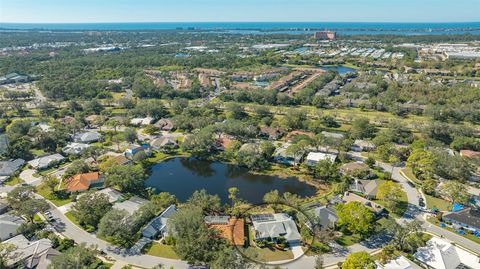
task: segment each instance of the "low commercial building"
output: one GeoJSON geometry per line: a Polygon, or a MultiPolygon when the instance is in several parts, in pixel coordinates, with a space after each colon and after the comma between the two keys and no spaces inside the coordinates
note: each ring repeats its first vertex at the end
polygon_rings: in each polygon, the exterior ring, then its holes
{"type": "Polygon", "coordinates": [[[251,216],[254,232],[254,239],[258,241],[267,240],[271,240],[275,241],[281,238],[285,238],[289,245],[297,245],[301,243],[301,236],[296,225],[296,224],[290,216],[284,213],[278,213],[276,214],[259,214],[251,216]]]}

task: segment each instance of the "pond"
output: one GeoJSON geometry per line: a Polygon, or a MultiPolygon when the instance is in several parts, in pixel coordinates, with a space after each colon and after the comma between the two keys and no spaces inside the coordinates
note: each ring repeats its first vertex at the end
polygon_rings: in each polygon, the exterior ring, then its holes
{"type": "Polygon", "coordinates": [[[349,73],[356,73],[356,70],[352,68],[340,65],[328,65],[324,66],[321,66],[320,68],[328,71],[330,70],[338,72],[341,75],[349,73]]]}
{"type": "Polygon", "coordinates": [[[293,193],[303,197],[315,196],[317,190],[313,186],[301,181],[294,177],[288,178],[281,178],[273,176],[263,175],[256,175],[249,173],[247,169],[233,165],[217,162],[212,162],[200,160],[193,158],[174,158],[157,164],[152,167],[152,173],[145,183],[146,187],[154,187],[157,192],[168,192],[175,195],[180,201],[185,202],[191,195],[194,191],[204,189],[210,194],[215,194],[219,196],[223,203],[229,203],[228,194],[229,187],[238,187],[240,198],[254,204],[261,203],[265,193],[274,190],[278,190],[280,194],[287,192],[293,193]]]}

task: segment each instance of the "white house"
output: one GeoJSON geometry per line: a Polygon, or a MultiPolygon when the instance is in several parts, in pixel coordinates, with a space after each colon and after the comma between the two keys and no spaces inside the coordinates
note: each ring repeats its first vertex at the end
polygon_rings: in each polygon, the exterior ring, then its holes
{"type": "Polygon", "coordinates": [[[428,269],[456,269],[460,268],[469,269],[473,269],[480,268],[480,260],[479,256],[456,245],[454,245],[443,239],[436,237],[434,237],[427,242],[425,247],[420,247],[413,256],[428,269]]]}
{"type": "Polygon", "coordinates": [[[80,154],[88,148],[90,147],[90,145],[82,143],[77,143],[73,142],[75,143],[70,143],[63,148],[62,150],[65,154],[70,155],[75,155],[80,154]]]}
{"type": "Polygon", "coordinates": [[[80,133],[74,136],[74,140],[77,142],[84,143],[91,143],[99,141],[101,138],[101,134],[95,131],[88,131],[90,132],[86,132],[80,133]]]}
{"type": "Polygon", "coordinates": [[[29,161],[28,163],[32,168],[37,169],[44,169],[49,167],[52,163],[56,162],[60,162],[64,160],[66,158],[60,154],[56,153],[58,154],[54,154],[45,156],[29,161]]]}
{"type": "Polygon", "coordinates": [[[152,123],[154,120],[154,118],[150,117],[147,117],[143,118],[135,118],[131,119],[130,123],[137,126],[140,125],[147,125],[152,124],[152,123]]]}
{"type": "Polygon", "coordinates": [[[417,265],[403,256],[401,256],[383,265],[378,262],[376,262],[377,266],[378,269],[421,269],[421,267],[417,265]]]}
{"type": "Polygon", "coordinates": [[[284,237],[290,245],[298,245],[301,241],[301,236],[295,223],[292,218],[288,215],[284,213],[279,213],[275,214],[259,214],[251,216],[254,232],[254,240],[275,240],[280,237],[284,237]]]}
{"type": "Polygon", "coordinates": [[[328,160],[334,163],[337,157],[337,154],[326,153],[320,152],[310,152],[307,156],[305,162],[306,165],[311,166],[315,166],[319,161],[328,160]]]}

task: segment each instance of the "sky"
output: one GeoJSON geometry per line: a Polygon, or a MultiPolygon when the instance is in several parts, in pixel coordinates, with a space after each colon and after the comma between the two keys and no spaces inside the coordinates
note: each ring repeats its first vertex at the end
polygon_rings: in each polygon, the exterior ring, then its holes
{"type": "Polygon", "coordinates": [[[47,23],[120,22],[264,22],[271,21],[280,22],[480,22],[480,0],[0,0],[0,22],[47,23]]]}

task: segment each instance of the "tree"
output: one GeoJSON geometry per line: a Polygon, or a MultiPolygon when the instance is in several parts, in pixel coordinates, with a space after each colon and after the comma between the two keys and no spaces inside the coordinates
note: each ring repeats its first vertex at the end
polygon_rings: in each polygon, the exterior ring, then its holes
{"type": "Polygon", "coordinates": [[[383,265],[396,258],[397,256],[395,253],[396,249],[397,250],[395,246],[391,244],[387,244],[387,245],[383,247],[380,253],[378,258],[379,262],[383,265]]]}
{"type": "Polygon", "coordinates": [[[116,245],[124,247],[129,247],[134,244],[136,240],[134,228],[132,224],[134,221],[127,211],[125,210],[112,209],[101,219],[98,225],[98,236],[108,239],[106,240],[116,245]]]}
{"type": "Polygon", "coordinates": [[[0,243],[0,268],[9,268],[9,261],[15,259],[19,254],[20,253],[16,252],[17,247],[15,245],[6,243],[0,243]]]}
{"type": "Polygon", "coordinates": [[[385,181],[379,185],[376,197],[377,197],[377,199],[383,200],[386,204],[387,208],[391,210],[395,209],[401,195],[403,191],[401,187],[397,184],[391,181],[385,181]]]}
{"type": "Polygon", "coordinates": [[[469,197],[466,191],[465,190],[466,187],[461,183],[457,181],[451,180],[450,180],[443,183],[440,188],[442,193],[443,193],[449,197],[452,203],[456,203],[467,204],[468,202],[469,197]]]}
{"type": "Polygon", "coordinates": [[[101,219],[112,207],[107,195],[102,193],[89,192],[81,196],[75,204],[72,209],[72,213],[76,218],[82,226],[86,227],[90,226],[96,228],[101,219]]]}
{"type": "Polygon", "coordinates": [[[188,204],[198,207],[203,211],[212,213],[215,212],[219,212],[221,208],[221,201],[218,195],[212,195],[208,194],[206,190],[204,189],[198,191],[198,190],[194,192],[188,200],[188,204]]]}
{"type": "Polygon", "coordinates": [[[359,252],[357,252],[349,254],[346,259],[344,263],[342,265],[342,269],[372,269],[376,268],[376,266],[373,259],[367,252],[363,251],[359,252]]]}
{"type": "Polygon", "coordinates": [[[263,196],[263,200],[266,204],[267,203],[273,204],[278,203],[282,201],[281,195],[280,197],[278,190],[272,190],[272,191],[265,193],[264,198],[263,196]]]}
{"type": "Polygon", "coordinates": [[[266,160],[270,160],[272,157],[272,156],[276,149],[275,145],[269,141],[265,141],[260,144],[260,148],[263,155],[266,160]]]}
{"type": "Polygon", "coordinates": [[[64,175],[62,176],[65,178],[69,178],[73,176],[78,174],[87,173],[89,170],[90,169],[87,163],[84,162],[86,161],[80,160],[75,160],[70,164],[66,170],[64,175]]]}
{"type": "Polygon", "coordinates": [[[106,176],[106,182],[105,180],[107,186],[117,186],[120,190],[128,192],[137,192],[143,190],[145,176],[145,172],[142,166],[138,165],[127,165],[119,166],[121,165],[116,165],[107,169],[106,176]]]}
{"type": "Polygon", "coordinates": [[[49,268],[55,269],[72,268],[90,268],[98,262],[96,256],[95,250],[86,247],[84,243],[80,245],[75,247],[70,248],[62,254],[58,256],[53,257],[49,268]]]}
{"type": "Polygon", "coordinates": [[[231,201],[231,205],[233,208],[238,201],[239,189],[235,187],[232,187],[228,189],[229,194],[228,197],[231,201]]]}
{"type": "Polygon", "coordinates": [[[411,168],[414,174],[421,179],[428,178],[432,178],[434,171],[434,167],[435,157],[431,151],[427,151],[419,148],[413,150],[407,160],[407,166],[411,168]]]}
{"type": "Polygon", "coordinates": [[[135,130],[136,129],[130,128],[126,128],[123,133],[123,139],[128,142],[130,143],[134,143],[137,139],[137,134],[135,130]]]}
{"type": "Polygon", "coordinates": [[[314,269],[322,269],[326,268],[324,266],[324,261],[323,256],[319,255],[318,254],[315,258],[315,264],[314,269]]]}
{"type": "Polygon", "coordinates": [[[374,214],[366,207],[359,202],[351,202],[346,204],[339,204],[337,207],[337,215],[339,219],[337,223],[340,227],[343,226],[347,228],[350,232],[354,233],[359,234],[363,237],[367,235],[372,231],[374,222],[374,214]]]}
{"type": "Polygon", "coordinates": [[[376,129],[372,124],[370,124],[368,119],[363,117],[360,117],[353,120],[352,125],[350,132],[352,137],[358,139],[371,138],[375,135],[376,129]]]}
{"type": "Polygon", "coordinates": [[[173,204],[177,204],[177,200],[175,196],[167,192],[160,192],[159,194],[153,195],[150,198],[150,200],[154,205],[157,209],[158,211],[162,211],[169,206],[173,204]]]}
{"type": "Polygon", "coordinates": [[[375,159],[370,156],[365,160],[365,164],[366,164],[371,168],[373,168],[374,167],[376,163],[375,159]]]}
{"type": "Polygon", "coordinates": [[[326,181],[335,181],[337,180],[339,176],[338,171],[336,164],[329,160],[321,160],[316,163],[314,170],[314,173],[315,177],[321,180],[326,181]]]}
{"type": "Polygon", "coordinates": [[[231,247],[227,247],[222,250],[218,252],[214,261],[210,264],[212,269],[247,269],[254,268],[252,264],[251,264],[246,260],[240,254],[235,248],[231,247]]]}
{"type": "Polygon", "coordinates": [[[44,200],[38,199],[28,199],[24,201],[23,201],[15,206],[18,214],[25,217],[29,222],[33,222],[33,219],[36,214],[40,212],[44,212],[50,208],[49,204],[44,200]]]}
{"type": "Polygon", "coordinates": [[[194,156],[201,157],[205,157],[209,155],[213,151],[214,141],[213,132],[204,129],[196,134],[192,134],[186,137],[182,146],[182,150],[186,151],[190,151],[194,156]]]}
{"type": "Polygon", "coordinates": [[[391,242],[391,245],[402,251],[408,251],[415,250],[420,246],[424,245],[423,236],[423,232],[422,221],[416,220],[410,222],[406,222],[400,225],[394,220],[390,220],[392,221],[385,223],[385,232],[394,236],[391,242]]]}
{"type": "Polygon", "coordinates": [[[425,193],[429,195],[433,195],[436,191],[437,183],[434,179],[428,178],[426,178],[422,183],[422,189],[425,193]]]}
{"type": "Polygon", "coordinates": [[[175,238],[177,243],[175,244],[174,249],[181,259],[193,264],[204,263],[208,263],[214,261],[216,257],[216,253],[224,247],[224,239],[219,237],[216,230],[210,229],[205,225],[203,212],[200,207],[189,205],[172,215],[167,224],[169,228],[169,233],[175,238]]]}

